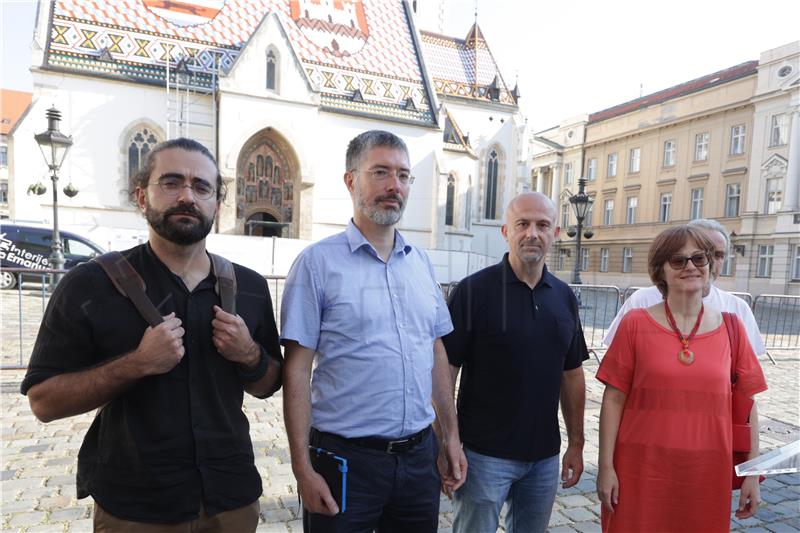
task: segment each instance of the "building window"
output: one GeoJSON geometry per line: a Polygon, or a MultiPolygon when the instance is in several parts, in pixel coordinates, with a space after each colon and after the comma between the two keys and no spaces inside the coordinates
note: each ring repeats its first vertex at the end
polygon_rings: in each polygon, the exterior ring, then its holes
{"type": "Polygon", "coordinates": [[[7,204],[8,202],[8,183],[5,181],[1,182],[0,183],[0,204],[7,204]]]}
{"type": "Polygon", "coordinates": [[[758,260],[756,277],[771,277],[772,263],[773,259],[774,245],[758,245],[758,260]]]}
{"type": "Polygon", "coordinates": [[[800,280],[800,245],[795,246],[795,251],[792,263],[792,280],[800,280]]]}
{"type": "Polygon", "coordinates": [[[603,225],[613,225],[613,220],[614,200],[612,199],[608,199],[604,202],[603,225]]]}
{"type": "Polygon", "coordinates": [[[587,181],[594,181],[596,178],[597,159],[592,158],[588,160],[588,164],[587,181]]]}
{"type": "Polygon", "coordinates": [[[580,270],[584,272],[588,271],[589,267],[589,254],[590,250],[586,248],[581,248],[581,257],[580,270]]]}
{"type": "Polygon", "coordinates": [[[567,228],[569,224],[569,220],[570,208],[568,203],[562,203],[561,208],[561,228],[567,228]]]}
{"type": "Polygon", "coordinates": [[[584,218],[583,225],[587,227],[592,225],[593,215],[594,201],[595,201],[594,197],[590,197],[590,201],[587,207],[586,213],[584,218]]]}
{"type": "Polygon", "coordinates": [[[557,270],[565,270],[566,260],[567,257],[569,253],[569,250],[561,248],[560,250],[559,248],[558,262],[558,266],[557,270]]]}
{"type": "Polygon", "coordinates": [[[664,141],[663,160],[663,167],[670,167],[675,165],[676,147],[676,141],[674,140],[664,141]]]}
{"type": "Polygon", "coordinates": [[[454,226],[454,215],[455,193],[455,178],[452,174],[449,175],[447,180],[446,199],[445,221],[445,225],[450,226],[454,226]]]}
{"type": "Polygon", "coordinates": [[[632,196],[627,198],[627,203],[626,224],[636,224],[636,212],[638,204],[638,197],[632,196]]]}
{"type": "Polygon", "coordinates": [[[778,115],[773,115],[771,120],[770,147],[784,145],[788,142],[788,114],[780,114],[778,115]]]}
{"type": "Polygon", "coordinates": [[[630,150],[629,165],[629,173],[638,173],[640,170],[641,148],[634,148],[630,150]]]}
{"type": "Polygon", "coordinates": [[[566,163],[564,167],[564,184],[569,186],[572,182],[573,174],[573,164],[571,163],[566,163]]]}
{"type": "Polygon", "coordinates": [[[615,177],[617,173],[617,153],[613,153],[608,155],[607,170],[607,177],[615,177]]]}
{"type": "Polygon", "coordinates": [[[484,219],[496,219],[496,206],[498,179],[498,174],[499,158],[496,150],[491,150],[487,163],[487,182],[484,215],[484,219]]]}
{"type": "Polygon", "coordinates": [[[670,220],[670,216],[672,197],[672,193],[662,193],[660,199],[659,222],[664,223],[668,222],[670,220]]]}
{"type": "Polygon", "coordinates": [[[608,248],[600,248],[600,264],[599,268],[600,272],[608,272],[608,268],[609,250],[608,248]]]}
{"type": "Polygon", "coordinates": [[[764,211],[767,214],[775,214],[780,210],[782,201],[781,178],[772,178],[767,180],[766,185],[766,191],[764,211]]]}
{"type": "Polygon", "coordinates": [[[731,134],[730,155],[739,155],[744,153],[746,130],[745,125],[736,125],[731,128],[731,134]]]}
{"type": "Polygon", "coordinates": [[[725,256],[720,273],[720,275],[728,277],[733,275],[733,264],[734,258],[733,254],[728,251],[725,256]]]}
{"type": "Polygon", "coordinates": [[[145,162],[147,155],[154,146],[160,141],[149,128],[142,127],[141,129],[137,130],[130,136],[128,144],[128,176],[131,181],[134,176],[145,162]]]}
{"type": "Polygon", "coordinates": [[[702,218],[703,212],[703,204],[704,188],[696,188],[691,190],[691,209],[690,218],[691,220],[702,218]]]}
{"type": "Polygon", "coordinates": [[[630,273],[632,269],[632,260],[633,256],[631,247],[623,247],[623,254],[622,273],[630,273]]]}
{"type": "Polygon", "coordinates": [[[267,52],[266,67],[266,88],[269,90],[275,91],[277,87],[277,60],[275,52],[271,49],[267,52]]]}
{"type": "Polygon", "coordinates": [[[695,142],[694,161],[707,161],[709,153],[708,151],[710,135],[708,132],[696,134],[695,142]]]}
{"type": "Polygon", "coordinates": [[[0,147],[0,168],[6,168],[8,165],[8,149],[7,145],[3,145],[1,146],[0,147]]]}
{"type": "Polygon", "coordinates": [[[741,191],[741,187],[739,183],[733,183],[726,186],[725,215],[725,217],[737,217],[739,214],[739,210],[741,191]]]}

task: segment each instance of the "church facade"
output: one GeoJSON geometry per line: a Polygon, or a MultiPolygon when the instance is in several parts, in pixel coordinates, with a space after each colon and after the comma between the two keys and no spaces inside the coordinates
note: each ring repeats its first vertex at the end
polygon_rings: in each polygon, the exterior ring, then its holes
{"type": "Polygon", "coordinates": [[[59,197],[60,224],[83,229],[101,244],[143,231],[145,222],[130,202],[131,178],[154,144],[185,135],[203,142],[217,158],[228,193],[216,221],[217,233],[316,240],[343,229],[352,213],[352,204],[342,180],[347,141],[366,129],[387,129],[408,143],[415,182],[400,228],[412,243],[428,249],[469,251],[497,258],[503,251],[499,228],[504,206],[523,181],[525,125],[518,108],[519,91],[505,82],[477,23],[463,39],[420,30],[426,18],[405,0],[278,1],[246,0],[169,2],[164,0],[41,1],[38,9],[33,61],[34,93],[30,109],[15,128],[13,149],[14,179],[8,195],[11,218],[49,221],[52,217],[51,197],[25,194],[30,184],[40,181],[49,186],[48,174],[32,136],[45,128],[45,111],[54,105],[62,113],[61,130],[75,139],[60,175],[59,187],[70,183],[80,191],[74,198],[59,197]]]}

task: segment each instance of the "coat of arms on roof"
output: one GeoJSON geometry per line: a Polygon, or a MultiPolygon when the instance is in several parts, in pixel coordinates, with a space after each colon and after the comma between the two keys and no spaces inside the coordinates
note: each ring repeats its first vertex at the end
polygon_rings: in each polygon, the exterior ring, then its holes
{"type": "Polygon", "coordinates": [[[304,36],[316,45],[332,55],[341,56],[353,55],[361,50],[369,37],[369,28],[365,14],[362,0],[339,0],[332,2],[321,2],[317,0],[290,0],[290,15],[304,36]]]}
{"type": "Polygon", "coordinates": [[[215,18],[225,3],[226,0],[142,0],[144,5],[155,14],[179,26],[191,26],[206,23],[215,18]]]}

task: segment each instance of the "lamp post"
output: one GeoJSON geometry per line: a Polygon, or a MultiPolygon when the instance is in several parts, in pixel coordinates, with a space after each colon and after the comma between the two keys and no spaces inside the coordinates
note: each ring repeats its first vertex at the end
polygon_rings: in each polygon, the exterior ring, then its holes
{"type": "Polygon", "coordinates": [[[576,255],[574,262],[574,269],[571,284],[582,284],[580,276],[581,248],[581,241],[583,226],[583,222],[590,206],[592,202],[591,198],[585,193],[586,178],[582,177],[578,180],[578,193],[570,197],[569,201],[572,205],[577,221],[576,255]]]}
{"type": "MultiPolygon", "coordinates": [[[[53,189],[53,223],[52,250],[49,260],[51,267],[56,270],[63,270],[65,261],[59,232],[58,219],[58,172],[73,142],[71,137],[60,132],[59,125],[61,118],[61,114],[54,106],[46,111],[48,122],[48,128],[45,132],[35,135],[35,139],[41,150],[46,163],[50,170],[53,189]]],[[[60,280],[61,274],[54,274],[54,284],[60,280]]]]}

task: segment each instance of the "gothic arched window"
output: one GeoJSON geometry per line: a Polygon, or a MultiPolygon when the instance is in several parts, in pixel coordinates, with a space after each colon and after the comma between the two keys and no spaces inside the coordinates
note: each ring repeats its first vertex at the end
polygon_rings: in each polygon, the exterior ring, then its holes
{"type": "Polygon", "coordinates": [[[498,168],[499,164],[497,150],[492,150],[489,155],[486,165],[486,188],[484,214],[484,219],[496,219],[496,211],[498,180],[498,168]]]}
{"type": "Polygon", "coordinates": [[[271,49],[267,52],[266,65],[266,88],[273,91],[277,90],[277,57],[275,52],[271,49]]]}
{"type": "Polygon", "coordinates": [[[150,128],[140,126],[134,129],[129,138],[127,150],[128,168],[128,175],[130,180],[136,174],[145,162],[147,155],[156,144],[160,141],[151,130],[150,128]]]}
{"type": "Polygon", "coordinates": [[[445,215],[445,225],[452,226],[454,225],[455,190],[455,178],[451,173],[447,180],[446,198],[445,215]]]}

